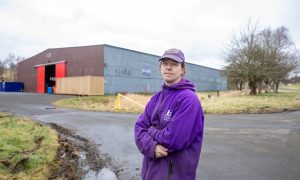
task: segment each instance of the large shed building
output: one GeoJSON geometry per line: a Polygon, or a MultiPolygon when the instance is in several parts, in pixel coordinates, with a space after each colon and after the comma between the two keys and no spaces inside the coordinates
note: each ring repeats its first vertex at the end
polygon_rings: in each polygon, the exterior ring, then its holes
{"type": "MultiPolygon", "coordinates": [[[[159,90],[163,81],[160,74],[158,58],[159,60],[159,56],[118,47],[103,44],[105,45],[99,45],[76,47],[56,48],[48,49],[34,56],[23,61],[18,64],[18,81],[23,82],[25,86],[24,92],[31,92],[46,93],[49,87],[56,87],[57,93],[64,94],[82,94],[83,89],[94,89],[94,91],[89,91],[91,95],[110,94],[121,92],[151,93],[159,90]],[[70,90],[65,90],[67,86],[70,90]]],[[[223,75],[221,70],[206,67],[189,63],[186,63],[187,72],[185,75],[186,78],[192,80],[195,84],[197,91],[227,90],[227,78],[223,75]]]]}

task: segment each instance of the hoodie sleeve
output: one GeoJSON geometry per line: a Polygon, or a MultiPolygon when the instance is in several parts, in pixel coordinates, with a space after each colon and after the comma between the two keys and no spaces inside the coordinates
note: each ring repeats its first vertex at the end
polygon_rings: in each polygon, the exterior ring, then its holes
{"type": "Polygon", "coordinates": [[[197,96],[191,94],[188,96],[183,97],[179,103],[178,108],[172,117],[171,121],[163,129],[159,130],[153,127],[149,128],[149,133],[157,143],[161,144],[168,149],[169,152],[179,151],[184,149],[190,145],[198,135],[199,137],[203,132],[203,128],[204,116],[201,105],[197,96]]]}
{"type": "Polygon", "coordinates": [[[155,159],[155,147],[157,143],[157,142],[153,140],[148,131],[148,130],[151,126],[151,122],[150,119],[151,117],[149,112],[151,112],[151,100],[147,105],[145,109],[143,114],[141,115],[140,116],[135,124],[135,131],[134,129],[135,135],[135,142],[140,152],[146,156],[150,158],[155,159]]]}

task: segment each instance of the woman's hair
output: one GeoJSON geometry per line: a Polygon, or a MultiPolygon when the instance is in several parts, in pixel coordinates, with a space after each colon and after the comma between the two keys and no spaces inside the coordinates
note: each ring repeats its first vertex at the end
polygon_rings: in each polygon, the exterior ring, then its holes
{"type": "Polygon", "coordinates": [[[185,62],[181,62],[181,66],[184,70],[184,74],[183,72],[182,76],[186,73],[185,62]]]}
{"type": "Polygon", "coordinates": [[[185,62],[181,62],[182,69],[183,68],[185,68],[185,62]]]}

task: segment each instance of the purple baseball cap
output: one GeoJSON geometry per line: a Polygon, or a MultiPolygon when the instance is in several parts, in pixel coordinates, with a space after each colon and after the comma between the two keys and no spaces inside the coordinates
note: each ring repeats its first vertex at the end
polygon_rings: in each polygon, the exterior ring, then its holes
{"type": "Polygon", "coordinates": [[[184,62],[185,60],[185,59],[184,55],[182,51],[178,49],[172,48],[173,49],[166,50],[159,60],[160,61],[166,59],[171,59],[180,63],[184,62]]]}

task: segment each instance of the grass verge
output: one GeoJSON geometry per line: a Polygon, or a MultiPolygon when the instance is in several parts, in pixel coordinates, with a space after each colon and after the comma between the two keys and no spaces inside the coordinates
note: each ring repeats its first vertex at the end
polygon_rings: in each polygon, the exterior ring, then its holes
{"type": "MultiPolygon", "coordinates": [[[[300,84],[296,84],[292,85],[286,86],[281,86],[278,93],[264,93],[253,96],[248,95],[248,92],[234,91],[224,91],[219,93],[219,96],[217,96],[217,92],[201,92],[197,93],[203,107],[205,114],[226,114],[249,113],[267,113],[287,111],[300,110],[300,84]]],[[[73,108],[80,109],[98,111],[115,111],[114,107],[117,97],[118,96],[112,95],[107,96],[93,96],[79,97],[67,99],[62,99],[54,103],[55,105],[60,106],[73,108]]],[[[144,110],[141,107],[121,97],[121,108],[117,111],[123,112],[140,113],[144,110]]],[[[128,94],[125,96],[140,104],[145,105],[150,99],[151,95],[128,94]]]]}
{"type": "MultiPolygon", "coordinates": [[[[72,98],[62,99],[55,102],[54,101],[54,105],[58,106],[85,110],[96,111],[115,112],[116,110],[114,109],[115,103],[117,99],[117,95],[106,95],[102,96],[84,96],[82,97],[80,96],[72,98]]],[[[121,98],[121,103],[120,107],[122,107],[118,110],[118,112],[139,113],[143,111],[143,108],[133,103],[127,99],[121,98]]],[[[125,96],[145,106],[149,100],[151,96],[151,95],[129,94],[125,96]]]]}
{"type": "Polygon", "coordinates": [[[255,96],[251,95],[251,96],[245,93],[238,91],[232,92],[227,94],[222,92],[218,98],[215,97],[203,99],[201,100],[205,113],[210,114],[227,114],[250,113],[270,113],[287,111],[300,110],[300,84],[294,84],[292,85],[284,85],[280,86],[279,93],[262,93],[255,96]]]}
{"type": "Polygon", "coordinates": [[[267,113],[280,112],[287,111],[300,110],[300,92],[278,92],[280,93],[275,93],[259,94],[255,96],[246,95],[242,96],[238,96],[224,97],[205,99],[201,100],[205,114],[227,114],[250,113],[267,113]]]}
{"type": "Polygon", "coordinates": [[[0,112],[0,179],[47,179],[50,175],[52,168],[58,166],[54,161],[56,157],[57,150],[59,146],[57,133],[53,130],[43,125],[28,119],[13,116],[9,114],[0,112]]]}

